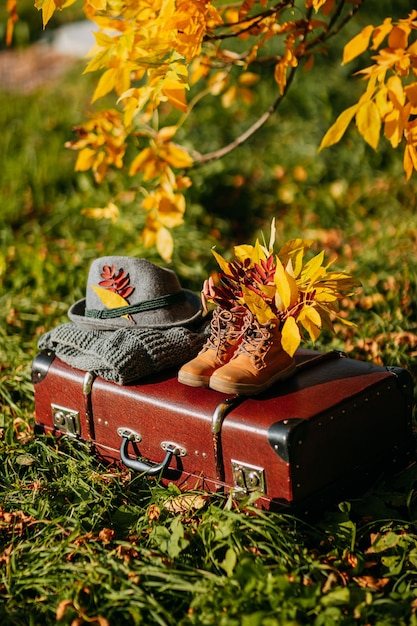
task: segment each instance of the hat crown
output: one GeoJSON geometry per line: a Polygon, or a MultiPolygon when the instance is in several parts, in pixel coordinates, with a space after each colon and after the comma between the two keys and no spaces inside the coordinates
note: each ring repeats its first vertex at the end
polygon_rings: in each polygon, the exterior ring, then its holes
{"type": "Polygon", "coordinates": [[[100,294],[102,289],[115,293],[126,300],[129,305],[150,300],[166,295],[181,292],[181,286],[175,273],[171,270],[157,266],[145,259],[119,256],[115,257],[106,256],[95,260],[91,265],[87,282],[86,301],[87,309],[102,309],[104,304],[100,294]]]}
{"type": "Polygon", "coordinates": [[[110,329],[128,326],[133,327],[166,327],[190,324],[201,316],[201,302],[195,294],[182,288],[177,276],[173,270],[158,266],[145,259],[125,256],[105,256],[94,260],[91,265],[88,276],[85,300],[81,301],[70,308],[69,317],[77,324],[94,328],[110,329]]]}

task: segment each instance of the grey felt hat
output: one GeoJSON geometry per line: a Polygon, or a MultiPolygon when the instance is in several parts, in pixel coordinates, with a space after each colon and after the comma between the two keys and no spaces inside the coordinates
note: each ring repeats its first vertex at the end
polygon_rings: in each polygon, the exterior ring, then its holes
{"type": "Polygon", "coordinates": [[[82,328],[92,330],[112,330],[120,328],[167,328],[175,326],[188,326],[198,321],[202,313],[202,305],[199,297],[191,291],[182,288],[176,275],[172,270],[160,267],[142,258],[118,256],[105,256],[92,261],[89,273],[85,298],[72,305],[68,312],[69,319],[82,328]]]}

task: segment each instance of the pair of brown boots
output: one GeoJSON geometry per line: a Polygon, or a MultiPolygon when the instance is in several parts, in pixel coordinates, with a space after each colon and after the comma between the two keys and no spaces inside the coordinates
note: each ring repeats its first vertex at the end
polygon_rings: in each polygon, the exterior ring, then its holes
{"type": "Polygon", "coordinates": [[[295,360],[281,348],[281,335],[277,321],[273,320],[262,326],[248,310],[232,311],[220,308],[214,310],[211,322],[211,335],[197,357],[181,367],[178,374],[178,382],[195,387],[203,386],[228,394],[254,395],[266,390],[275,382],[290,377],[296,371],[295,360]]]}

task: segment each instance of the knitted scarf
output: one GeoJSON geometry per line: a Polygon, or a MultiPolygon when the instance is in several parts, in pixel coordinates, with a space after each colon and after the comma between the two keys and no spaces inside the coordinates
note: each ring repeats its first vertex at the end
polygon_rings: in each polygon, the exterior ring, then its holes
{"type": "Polygon", "coordinates": [[[94,330],[85,330],[72,323],[67,323],[57,327],[43,335],[38,342],[38,349],[43,350],[48,349],[53,351],[62,361],[77,369],[91,372],[105,379],[121,385],[132,384],[142,377],[179,365],[195,357],[202,347],[209,334],[209,324],[203,323],[199,329],[194,331],[184,327],[174,327],[164,330],[151,328],[133,329],[123,328],[112,331],[94,330]]]}

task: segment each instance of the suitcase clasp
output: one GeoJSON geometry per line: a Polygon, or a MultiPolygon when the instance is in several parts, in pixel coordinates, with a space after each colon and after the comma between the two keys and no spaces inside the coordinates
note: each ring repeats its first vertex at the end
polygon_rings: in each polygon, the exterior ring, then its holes
{"type": "Polygon", "coordinates": [[[61,432],[74,437],[81,435],[80,419],[79,412],[65,407],[59,406],[55,404],[51,404],[54,427],[61,432]]]}
{"type": "Polygon", "coordinates": [[[239,493],[244,496],[249,492],[256,491],[262,493],[266,493],[265,474],[264,467],[254,466],[234,460],[232,460],[232,471],[235,490],[235,496],[239,498],[239,493]]]}

